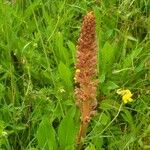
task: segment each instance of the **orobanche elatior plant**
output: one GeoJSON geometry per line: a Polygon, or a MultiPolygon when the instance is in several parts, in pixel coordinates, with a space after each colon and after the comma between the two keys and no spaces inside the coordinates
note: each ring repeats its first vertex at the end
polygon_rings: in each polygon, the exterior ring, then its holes
{"type": "Polygon", "coordinates": [[[95,114],[95,110],[97,105],[96,94],[96,89],[98,81],[96,80],[97,72],[97,53],[96,34],[96,26],[95,17],[93,12],[89,12],[84,18],[82,24],[80,37],[78,41],[77,48],[77,59],[75,67],[76,68],[75,77],[76,86],[75,89],[76,103],[80,110],[81,115],[81,119],[80,128],[77,138],[77,143],[79,144],[81,143],[81,139],[85,137],[86,135],[87,128],[92,116],[95,114]]]}

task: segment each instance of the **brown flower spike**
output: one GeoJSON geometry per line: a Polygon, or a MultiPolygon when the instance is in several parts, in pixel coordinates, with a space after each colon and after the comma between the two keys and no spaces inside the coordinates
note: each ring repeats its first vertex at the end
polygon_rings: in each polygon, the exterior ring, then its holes
{"type": "Polygon", "coordinates": [[[80,130],[78,136],[77,142],[78,144],[81,142],[81,138],[83,138],[86,136],[86,132],[87,128],[92,116],[94,115],[96,106],[97,105],[96,96],[96,92],[97,82],[96,78],[97,72],[96,65],[97,67],[97,53],[96,34],[96,28],[95,17],[93,12],[90,12],[84,17],[82,25],[80,39],[79,37],[77,48],[77,57],[75,78],[74,77],[76,84],[75,93],[77,106],[79,107],[81,114],[81,119],[80,130]]]}

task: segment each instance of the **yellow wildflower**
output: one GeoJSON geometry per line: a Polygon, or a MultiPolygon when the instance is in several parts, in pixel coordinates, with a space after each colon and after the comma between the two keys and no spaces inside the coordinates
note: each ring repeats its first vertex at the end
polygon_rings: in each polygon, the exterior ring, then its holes
{"type": "MultiPolygon", "coordinates": [[[[80,69],[76,69],[75,73],[76,71],[76,75],[78,73],[80,73],[80,69]]],[[[76,81],[76,77],[74,77],[75,83],[76,81]]]]}
{"type": "Polygon", "coordinates": [[[76,80],[76,77],[73,78],[76,83],[77,78],[76,80]]]}
{"type": "Polygon", "coordinates": [[[130,90],[127,89],[127,90],[118,89],[117,91],[117,95],[118,94],[122,96],[122,99],[125,104],[129,102],[132,102],[134,100],[131,98],[133,94],[132,94],[130,90]]]}
{"type": "Polygon", "coordinates": [[[76,69],[76,73],[80,73],[80,69],[76,69]]]}

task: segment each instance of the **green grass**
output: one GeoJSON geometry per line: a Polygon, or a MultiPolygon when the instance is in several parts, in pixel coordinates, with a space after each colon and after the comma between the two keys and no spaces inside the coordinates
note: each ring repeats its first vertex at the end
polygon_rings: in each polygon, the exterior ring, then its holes
{"type": "Polygon", "coordinates": [[[84,149],[89,150],[137,150],[150,149],[150,57],[150,2],[147,0],[123,0],[113,0],[109,1],[105,0],[85,0],[81,1],[77,0],[19,0],[14,4],[6,0],[0,0],[0,150],[73,150],[74,148],[76,137],[79,127],[79,110],[75,108],[74,87],[74,80],[73,82],[76,47],[75,49],[79,35],[82,19],[88,10],[94,10],[96,16],[97,30],[97,39],[99,55],[98,56],[99,61],[98,66],[99,74],[98,76],[99,82],[97,99],[99,104],[97,114],[90,123],[88,130],[87,136],[84,140],[84,149]],[[132,90],[134,102],[130,103],[126,105],[122,104],[121,97],[116,94],[118,87],[132,90]]]}

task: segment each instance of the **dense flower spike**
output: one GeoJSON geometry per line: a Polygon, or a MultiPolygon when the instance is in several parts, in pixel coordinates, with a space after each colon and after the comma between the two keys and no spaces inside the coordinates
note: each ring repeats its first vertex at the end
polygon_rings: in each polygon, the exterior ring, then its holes
{"type": "Polygon", "coordinates": [[[81,137],[85,137],[88,124],[91,118],[94,114],[97,103],[96,98],[96,90],[97,82],[96,78],[97,72],[97,53],[96,34],[96,28],[95,17],[93,12],[90,12],[84,17],[82,25],[80,39],[79,37],[77,48],[77,57],[75,77],[76,86],[75,91],[76,98],[76,102],[80,110],[81,114],[81,124],[79,133],[78,138],[78,143],[80,143],[81,137]]]}

